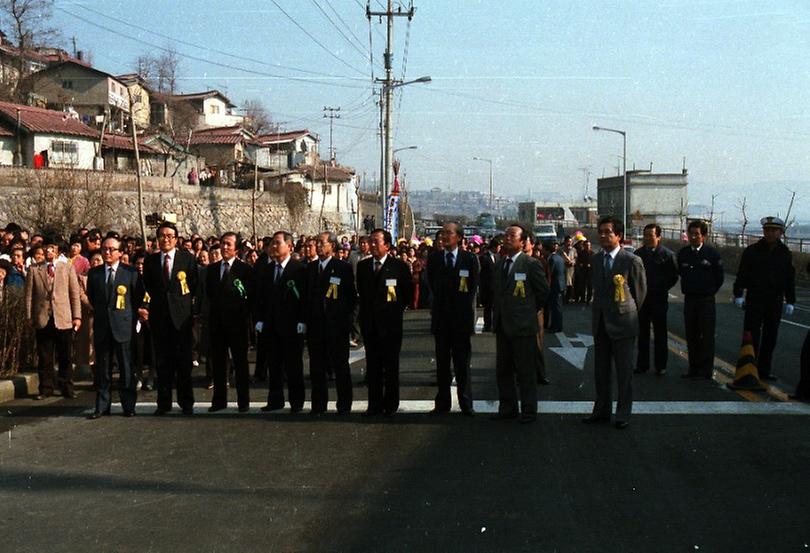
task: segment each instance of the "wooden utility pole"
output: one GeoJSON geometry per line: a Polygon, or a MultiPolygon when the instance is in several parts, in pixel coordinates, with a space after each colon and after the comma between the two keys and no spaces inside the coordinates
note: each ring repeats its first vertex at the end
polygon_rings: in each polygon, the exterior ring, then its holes
{"type": "Polygon", "coordinates": [[[330,127],[329,144],[330,160],[335,160],[337,155],[333,146],[333,119],[340,119],[340,105],[337,108],[325,106],[323,109],[324,113],[323,118],[328,118],[329,120],[330,127]]]}
{"type": "Polygon", "coordinates": [[[144,213],[143,190],[143,185],[140,172],[140,161],[136,127],[134,117],[134,104],[131,89],[127,87],[130,107],[130,114],[131,132],[135,158],[135,171],[138,195],[138,208],[140,227],[144,250],[147,248],[147,238],[145,217],[144,213]]]}

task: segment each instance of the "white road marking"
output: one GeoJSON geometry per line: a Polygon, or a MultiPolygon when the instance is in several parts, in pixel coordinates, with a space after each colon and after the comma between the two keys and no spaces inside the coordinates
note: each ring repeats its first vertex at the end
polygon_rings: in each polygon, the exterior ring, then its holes
{"type": "Polygon", "coordinates": [[[810,330],[810,326],[799,323],[793,321],[787,320],[783,318],[782,321],[783,323],[802,328],[810,330]]]}
{"type": "MultiPolygon", "coordinates": [[[[796,402],[698,401],[635,401],[633,405],[633,414],[638,415],[810,415],[810,405],[796,402]]],[[[538,412],[542,414],[567,414],[576,415],[591,414],[593,405],[593,401],[538,401],[538,412]]],[[[401,400],[398,412],[405,413],[424,414],[433,409],[435,403],[431,400],[401,400]]],[[[474,409],[480,413],[495,413],[498,409],[498,401],[474,401],[474,409]]],[[[136,406],[136,413],[140,415],[150,414],[156,409],[156,403],[141,403],[136,406]]],[[[195,415],[208,415],[209,402],[195,404],[194,411],[195,415]]],[[[259,410],[265,403],[251,402],[249,411],[245,416],[262,414],[259,410]]],[[[237,414],[236,403],[230,402],[228,408],[210,415],[237,414]]],[[[360,413],[367,408],[367,401],[353,401],[353,412],[360,413]]],[[[111,411],[116,414],[121,414],[121,405],[113,405],[111,411]]],[[[181,415],[177,405],[168,415],[181,415]]],[[[329,402],[328,409],[332,412],[336,410],[335,402],[329,402]]],[[[273,414],[288,414],[288,409],[273,412],[273,414]]],[[[459,411],[458,406],[454,398],[452,411],[459,411]]],[[[306,413],[311,405],[306,401],[304,408],[306,413]]],[[[93,410],[89,409],[84,412],[89,415],[93,410]]]]}
{"type": "Polygon", "coordinates": [[[549,347],[550,350],[558,355],[579,370],[584,370],[585,363],[589,346],[593,346],[593,337],[589,335],[577,334],[576,337],[569,339],[563,332],[553,334],[560,341],[560,347],[549,347]],[[572,342],[580,342],[582,346],[574,346],[572,342]]]}
{"type": "Polygon", "coordinates": [[[482,334],[483,330],[484,322],[483,316],[479,316],[476,321],[475,326],[475,334],[482,334]]]}
{"type": "Polygon", "coordinates": [[[349,357],[349,364],[352,364],[364,359],[365,359],[365,351],[364,347],[360,347],[354,350],[350,350],[349,357]]]}

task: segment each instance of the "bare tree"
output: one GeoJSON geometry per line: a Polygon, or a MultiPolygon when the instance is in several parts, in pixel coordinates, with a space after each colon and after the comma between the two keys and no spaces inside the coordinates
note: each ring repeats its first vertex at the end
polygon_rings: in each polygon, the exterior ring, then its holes
{"type": "Polygon", "coordinates": [[[789,204],[784,221],[785,221],[785,234],[796,222],[795,215],[791,220],[791,214],[793,206],[795,201],[796,195],[795,191],[788,190],[791,194],[791,198],[789,204]]]}
{"type": "Polygon", "coordinates": [[[17,77],[11,88],[10,92],[19,99],[22,93],[19,89],[20,82],[29,74],[27,54],[37,47],[42,46],[56,39],[59,35],[57,30],[49,26],[53,11],[53,0],[0,0],[0,18],[9,28],[11,38],[18,51],[16,63],[17,77]]]}
{"type": "Polygon", "coordinates": [[[256,134],[278,132],[278,125],[272,122],[272,118],[260,100],[248,100],[244,102],[245,120],[245,127],[256,134]]]}
{"type": "Polygon", "coordinates": [[[156,56],[148,53],[138,56],[134,61],[133,66],[136,71],[147,83],[153,90],[161,94],[166,94],[170,95],[176,92],[179,78],[180,68],[180,60],[177,51],[171,46],[167,46],[160,55],[156,56]]]}
{"type": "Polygon", "coordinates": [[[745,235],[749,220],[747,213],[747,198],[748,197],[744,196],[737,201],[737,206],[741,213],[741,224],[742,222],[741,231],[741,235],[745,235]]]}

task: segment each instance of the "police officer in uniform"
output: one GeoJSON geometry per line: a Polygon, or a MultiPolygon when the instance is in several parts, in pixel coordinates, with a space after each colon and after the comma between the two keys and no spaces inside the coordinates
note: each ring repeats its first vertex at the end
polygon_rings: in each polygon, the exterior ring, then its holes
{"type": "Polygon", "coordinates": [[[777,380],[776,376],[771,373],[771,363],[784,303],[784,311],[787,316],[792,315],[796,298],[795,293],[795,270],[792,264],[792,256],[790,251],[781,241],[785,228],[784,220],[770,216],[761,219],[764,235],[762,239],[746,248],[743,252],[734,286],[734,302],[736,306],[745,309],[744,331],[751,331],[757,359],[757,365],[760,378],[764,380],[777,380]]]}
{"type": "Polygon", "coordinates": [[[656,224],[648,224],[643,231],[644,246],[634,252],[643,261],[647,282],[647,294],[639,313],[640,331],[638,341],[638,355],[635,372],[639,374],[647,372],[650,366],[650,325],[654,332],[654,362],[657,375],[665,375],[668,356],[667,316],[669,291],[678,281],[678,270],[674,252],[661,244],[662,228],[656,224]]]}
{"type": "Polygon", "coordinates": [[[715,295],[722,285],[724,278],[723,265],[719,253],[713,248],[704,243],[709,230],[705,221],[694,220],[689,223],[687,230],[689,245],[680,250],[677,258],[682,291],[684,295],[684,308],[685,330],[688,348],[689,370],[682,378],[700,378],[711,379],[713,374],[715,343],[715,324],[716,320],[715,295]]]}

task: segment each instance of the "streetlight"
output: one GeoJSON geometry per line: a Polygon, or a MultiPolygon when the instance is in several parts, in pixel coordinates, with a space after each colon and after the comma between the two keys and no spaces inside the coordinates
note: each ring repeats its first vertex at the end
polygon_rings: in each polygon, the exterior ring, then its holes
{"type": "Polygon", "coordinates": [[[476,156],[471,159],[490,163],[489,164],[489,208],[492,213],[494,208],[493,195],[493,162],[491,159],[481,158],[476,156]]]}
{"type": "Polygon", "coordinates": [[[628,231],[627,226],[627,189],[626,146],[627,142],[626,131],[596,126],[592,126],[594,131],[600,131],[611,132],[622,135],[623,141],[623,167],[624,171],[623,184],[623,223],[625,230],[625,236],[628,231]]]}
{"type": "Polygon", "coordinates": [[[416,79],[405,81],[398,81],[386,79],[377,81],[384,83],[381,90],[381,98],[384,105],[384,140],[382,166],[383,177],[382,180],[381,200],[383,223],[385,218],[387,196],[390,189],[392,160],[393,156],[391,134],[391,94],[394,89],[404,86],[417,83],[427,83],[431,82],[431,76],[423,76],[416,79]]]}
{"type": "Polygon", "coordinates": [[[407,150],[414,150],[418,149],[418,146],[415,145],[404,147],[394,149],[391,155],[395,154],[400,151],[407,150]]]}

